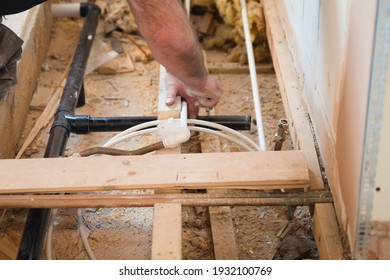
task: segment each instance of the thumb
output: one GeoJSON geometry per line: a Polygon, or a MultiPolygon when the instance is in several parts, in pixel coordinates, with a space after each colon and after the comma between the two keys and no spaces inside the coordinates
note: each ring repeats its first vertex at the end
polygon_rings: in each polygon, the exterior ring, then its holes
{"type": "Polygon", "coordinates": [[[176,97],[178,93],[178,90],[176,86],[174,85],[170,85],[166,87],[166,102],[165,100],[166,105],[173,105],[175,103],[176,97]]]}

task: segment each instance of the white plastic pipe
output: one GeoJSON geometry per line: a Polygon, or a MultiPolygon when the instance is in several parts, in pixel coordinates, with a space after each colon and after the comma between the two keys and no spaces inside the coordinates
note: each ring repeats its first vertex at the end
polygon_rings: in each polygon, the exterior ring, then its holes
{"type": "Polygon", "coordinates": [[[81,209],[79,207],[77,210],[77,220],[79,232],[80,237],[90,259],[92,260],[96,260],[96,257],[88,241],[88,239],[87,235],[85,231],[85,226],[83,222],[82,217],[81,209]]]}
{"type": "Polygon", "coordinates": [[[192,126],[187,127],[192,131],[196,131],[210,134],[215,135],[219,137],[223,138],[237,145],[247,151],[252,152],[255,150],[249,147],[249,146],[242,142],[237,139],[234,138],[219,131],[216,131],[208,128],[192,126]]]}
{"type": "Polygon", "coordinates": [[[253,49],[250,33],[248,18],[247,13],[246,0],[240,0],[242,13],[242,18],[244,30],[246,47],[249,67],[250,72],[251,82],[255,112],[258,134],[258,138],[259,144],[261,151],[266,151],[266,146],[264,132],[262,116],[260,102],[258,87],[256,70],[253,49]]]}
{"type": "Polygon", "coordinates": [[[182,101],[181,104],[182,107],[180,117],[180,127],[187,127],[187,116],[188,106],[186,101],[182,101]]]}
{"type": "Polygon", "coordinates": [[[222,125],[215,123],[194,119],[189,119],[187,123],[192,124],[204,126],[220,130],[224,132],[229,133],[233,135],[242,140],[253,147],[254,149],[255,150],[260,151],[260,147],[253,141],[249,138],[242,134],[232,129],[222,125]]]}
{"type": "Polygon", "coordinates": [[[190,0],[185,0],[185,7],[187,14],[188,18],[190,15],[190,0]]]}
{"type": "Polygon", "coordinates": [[[52,238],[54,227],[54,223],[57,215],[58,209],[56,208],[54,208],[51,214],[49,225],[47,233],[46,242],[46,250],[47,260],[53,260],[52,253],[52,238]]]}
{"type": "Polygon", "coordinates": [[[122,137],[117,137],[114,139],[109,140],[106,144],[103,145],[103,147],[110,147],[127,139],[141,135],[151,133],[157,132],[157,128],[155,127],[151,128],[136,131],[130,132],[126,134],[121,136],[122,137]]]}
{"type": "Polygon", "coordinates": [[[108,147],[112,145],[111,142],[116,140],[116,139],[120,138],[125,135],[129,134],[136,131],[150,127],[156,126],[161,123],[161,120],[154,120],[156,121],[152,121],[140,124],[132,127],[124,131],[123,131],[112,138],[102,146],[104,147],[108,147]]]}
{"type": "Polygon", "coordinates": [[[61,4],[52,4],[51,6],[52,16],[55,17],[79,17],[80,15],[80,8],[81,4],[79,3],[65,3],[61,4]]]}

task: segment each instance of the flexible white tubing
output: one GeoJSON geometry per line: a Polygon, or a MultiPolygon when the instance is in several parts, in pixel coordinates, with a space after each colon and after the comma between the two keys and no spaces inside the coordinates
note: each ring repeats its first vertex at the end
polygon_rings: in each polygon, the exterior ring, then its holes
{"type": "Polygon", "coordinates": [[[264,132],[262,116],[260,102],[258,87],[256,70],[252,44],[249,27],[247,12],[246,1],[244,0],[240,0],[241,4],[242,16],[245,38],[246,47],[248,59],[249,68],[250,72],[251,82],[255,112],[258,134],[258,138],[259,144],[261,151],[266,151],[266,146],[264,132]]]}
{"type": "MultiPolygon", "coordinates": [[[[220,132],[216,132],[210,129],[201,131],[222,137],[238,145],[246,150],[251,150],[249,151],[257,150],[257,151],[261,150],[259,146],[253,141],[249,138],[242,134],[234,130],[222,125],[200,120],[194,119],[188,119],[187,116],[188,106],[186,102],[182,100],[182,108],[180,116],[180,127],[185,127],[189,124],[201,125],[206,127],[213,128],[220,130],[224,132],[229,133],[244,141],[248,144],[253,147],[253,149],[235,139],[220,132]]],[[[156,126],[164,122],[160,120],[156,120],[137,125],[130,128],[118,134],[105,143],[102,147],[110,147],[127,139],[138,136],[144,134],[151,133],[157,131],[157,128],[147,128],[149,127],[156,126]]]]}
{"type": "Polygon", "coordinates": [[[222,125],[215,123],[205,121],[201,120],[193,119],[189,119],[188,122],[190,124],[200,125],[209,127],[217,129],[225,132],[230,133],[246,142],[252,146],[256,150],[260,151],[260,147],[253,141],[249,138],[242,134],[232,129],[222,125]]]}
{"type": "Polygon", "coordinates": [[[141,135],[150,133],[157,132],[157,127],[152,127],[154,128],[150,128],[132,132],[115,139],[115,140],[107,142],[103,147],[110,147],[127,139],[141,135]]]}
{"type": "MultiPolygon", "coordinates": [[[[236,144],[246,150],[252,151],[259,150],[259,147],[253,141],[241,134],[236,132],[234,135],[237,136],[253,147],[254,148],[250,148],[245,144],[230,136],[226,135],[221,132],[209,129],[206,131],[201,131],[206,133],[213,134],[226,139],[236,144]]],[[[131,138],[145,134],[156,132],[159,130],[156,127],[133,132],[129,133],[118,138],[112,141],[111,140],[106,143],[104,147],[110,147],[121,142],[131,138]]],[[[217,128],[210,126],[207,122],[196,120],[199,125],[208,126],[213,128],[217,128]]],[[[201,127],[196,127],[192,126],[188,126],[189,130],[200,131],[201,127]]],[[[193,119],[189,119],[188,122],[191,123],[195,123],[193,119]]],[[[229,132],[226,127],[222,126],[224,128],[229,132]]],[[[217,125],[219,124],[214,124],[217,125]]]]}
{"type": "Polygon", "coordinates": [[[221,133],[223,132],[213,130],[208,128],[192,126],[187,127],[191,130],[201,132],[212,134],[218,136],[234,143],[245,150],[250,152],[254,151],[254,150],[245,144],[234,138],[228,135],[221,133]]]}
{"type": "MultiPolygon", "coordinates": [[[[234,143],[239,146],[245,150],[250,151],[254,151],[254,149],[234,138],[221,132],[206,128],[193,126],[188,126],[189,129],[195,131],[203,132],[215,135],[223,138],[234,143]]],[[[120,142],[140,135],[155,132],[157,132],[158,128],[151,128],[149,129],[143,130],[127,134],[116,140],[114,144],[113,142],[112,145],[116,144],[120,142]]]]}
{"type": "Polygon", "coordinates": [[[96,258],[92,249],[88,241],[84,228],[84,224],[82,220],[82,217],[81,210],[79,207],[77,210],[77,216],[78,226],[80,237],[85,248],[90,259],[92,260],[96,260],[96,258]]]}
{"type": "Polygon", "coordinates": [[[54,223],[58,210],[57,208],[54,208],[51,214],[50,221],[47,233],[46,242],[46,252],[47,260],[52,260],[52,236],[54,227],[54,223]]]}
{"type": "Polygon", "coordinates": [[[109,142],[116,140],[124,135],[128,135],[126,134],[130,133],[143,129],[154,126],[156,126],[161,123],[161,120],[153,120],[155,121],[146,122],[135,126],[123,131],[112,138],[102,146],[104,147],[108,147],[114,145],[109,142]]]}
{"type": "MultiPolygon", "coordinates": [[[[205,121],[193,119],[189,119],[186,121],[190,124],[200,125],[213,128],[218,129],[227,133],[230,133],[244,141],[248,144],[254,148],[250,151],[258,150],[259,151],[260,149],[256,143],[244,135],[229,128],[221,125],[205,121]]],[[[123,141],[130,138],[138,136],[143,134],[152,133],[157,131],[156,127],[145,129],[143,130],[144,126],[138,125],[142,130],[135,131],[136,126],[129,129],[123,132],[122,132],[105,143],[103,147],[110,147],[123,141]]],[[[218,136],[221,137],[228,138],[227,140],[231,141],[237,144],[238,143],[235,139],[225,135],[225,134],[218,132],[218,136]],[[231,140],[234,139],[234,141],[231,140]]],[[[160,121],[153,121],[148,124],[147,126],[145,122],[145,127],[149,126],[154,125],[160,121]]],[[[216,132],[212,130],[208,130],[209,133],[216,132]]],[[[188,128],[191,130],[192,125],[188,128]]],[[[246,144],[245,147],[249,147],[246,144]]],[[[217,133],[213,133],[214,135],[217,133]]],[[[247,148],[243,148],[247,150],[247,148]]],[[[243,145],[238,145],[241,146],[243,145]]]]}
{"type": "MultiPolygon", "coordinates": [[[[111,143],[123,136],[149,127],[156,126],[162,123],[162,121],[160,120],[153,120],[155,121],[151,121],[140,124],[132,127],[116,135],[104,144],[103,147],[108,147],[113,145],[115,145],[111,143]]],[[[184,100],[182,103],[181,117],[180,120],[180,126],[182,127],[186,127],[187,125],[187,108],[188,108],[187,104],[184,100]]]]}

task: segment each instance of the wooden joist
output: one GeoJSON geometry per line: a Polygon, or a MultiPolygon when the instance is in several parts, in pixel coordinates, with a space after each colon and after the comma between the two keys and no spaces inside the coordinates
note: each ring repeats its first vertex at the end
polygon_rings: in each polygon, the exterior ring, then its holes
{"type": "Polygon", "coordinates": [[[181,225],[182,227],[181,212],[181,204],[175,203],[161,203],[154,206],[153,228],[152,239],[152,260],[179,260],[182,258],[181,225]]]}
{"type": "Polygon", "coordinates": [[[344,252],[340,242],[340,235],[336,217],[334,209],[332,204],[328,203],[324,204],[316,204],[314,210],[314,225],[313,229],[314,233],[314,237],[317,242],[317,246],[320,253],[321,259],[334,260],[339,260],[344,259],[344,252]]]}
{"type": "MultiPolygon", "coordinates": [[[[182,213],[180,203],[159,203],[154,206],[152,242],[152,254],[151,258],[154,260],[180,260],[182,257],[182,225],[181,221],[182,213]]],[[[159,120],[165,120],[169,118],[180,118],[181,106],[181,99],[178,95],[174,104],[170,106],[165,105],[166,97],[166,88],[165,79],[167,71],[164,67],[160,65],[157,114],[159,120]]],[[[181,148],[180,144],[177,148],[169,149],[164,149],[157,151],[157,154],[181,154],[181,148]]],[[[180,190],[164,189],[154,189],[155,194],[173,192],[180,193],[180,190]]],[[[162,140],[162,135],[157,135],[157,139],[158,141],[162,140]]],[[[157,127],[161,128],[161,124],[157,127]]]]}
{"type": "MultiPolygon", "coordinates": [[[[215,260],[238,260],[238,253],[236,243],[235,229],[233,224],[231,207],[225,206],[221,207],[209,206],[209,212],[211,229],[213,241],[215,260]]],[[[202,153],[222,152],[220,140],[218,137],[211,135],[204,135],[201,144],[202,153]]],[[[216,194],[220,193],[227,194],[227,189],[223,188],[216,190],[211,189],[207,190],[207,194],[216,194]]],[[[210,116],[215,116],[215,109],[209,111],[210,116]]],[[[199,114],[204,115],[207,114],[202,107],[199,114]]],[[[225,152],[230,152],[230,149],[226,148],[225,152]]]]}
{"type": "Polygon", "coordinates": [[[51,193],[134,189],[183,188],[209,188],[230,187],[252,189],[278,189],[301,188],[308,187],[309,177],[304,155],[298,151],[281,151],[279,152],[252,152],[201,154],[173,154],[111,157],[105,156],[82,158],[77,157],[63,158],[0,160],[0,193],[51,193]]]}

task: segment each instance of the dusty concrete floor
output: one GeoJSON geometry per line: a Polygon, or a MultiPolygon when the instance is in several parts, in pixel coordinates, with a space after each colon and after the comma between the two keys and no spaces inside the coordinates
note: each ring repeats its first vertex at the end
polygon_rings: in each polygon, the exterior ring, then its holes
{"type": "MultiPolygon", "coordinates": [[[[287,222],[284,207],[232,207],[234,229],[239,259],[260,259],[287,258],[293,247],[307,248],[305,258],[316,258],[316,250],[311,234],[311,219],[308,209],[304,207],[297,209],[291,222],[294,226],[291,232],[290,244],[284,244],[284,248],[278,250],[282,242],[276,235],[287,222]]],[[[124,116],[155,115],[159,65],[155,60],[147,63],[135,62],[135,72],[110,75],[89,74],[85,79],[87,103],[84,107],[77,109],[77,114],[88,114],[92,116],[124,116]]],[[[153,208],[105,208],[103,209],[83,209],[83,219],[91,246],[98,259],[150,259],[153,208]]],[[[57,84],[73,52],[82,22],[78,20],[64,19],[57,19],[54,23],[50,48],[38,85],[38,89],[31,104],[30,118],[26,128],[26,135],[38,117],[57,84]]],[[[79,237],[75,209],[59,209],[54,225],[52,245],[54,259],[89,259],[79,237]]],[[[254,115],[249,74],[217,74],[225,89],[224,96],[215,110],[216,115],[254,115]]],[[[214,259],[210,225],[207,214],[201,227],[194,223],[197,217],[193,208],[185,207],[183,211],[183,259],[214,259]]],[[[273,141],[278,119],[284,117],[283,107],[275,74],[259,74],[258,79],[263,113],[266,138],[268,149],[273,149],[273,141]]],[[[16,248],[20,241],[26,210],[16,209],[9,209],[5,212],[0,209],[0,240],[5,237],[13,242],[16,248]]],[[[69,140],[65,156],[76,156],[78,152],[86,148],[102,144],[116,133],[95,133],[87,135],[73,135],[69,140]]],[[[49,126],[47,126],[25,152],[24,157],[42,157],[48,136],[49,126]]],[[[208,64],[217,65],[226,59],[226,55],[219,51],[207,51],[208,64]]],[[[134,139],[123,144],[128,149],[153,141],[153,136],[134,139]]],[[[240,149],[222,140],[221,144],[222,150],[239,151],[240,149]]],[[[256,127],[253,123],[251,131],[244,133],[256,141],[257,137],[256,127]]],[[[124,50],[130,52],[135,45],[123,44],[124,50]]],[[[291,149],[291,142],[288,138],[282,149],[291,149]]],[[[8,259],[10,256],[0,252],[0,259],[8,259]]],[[[98,35],[97,40],[110,41],[98,35]]]]}

